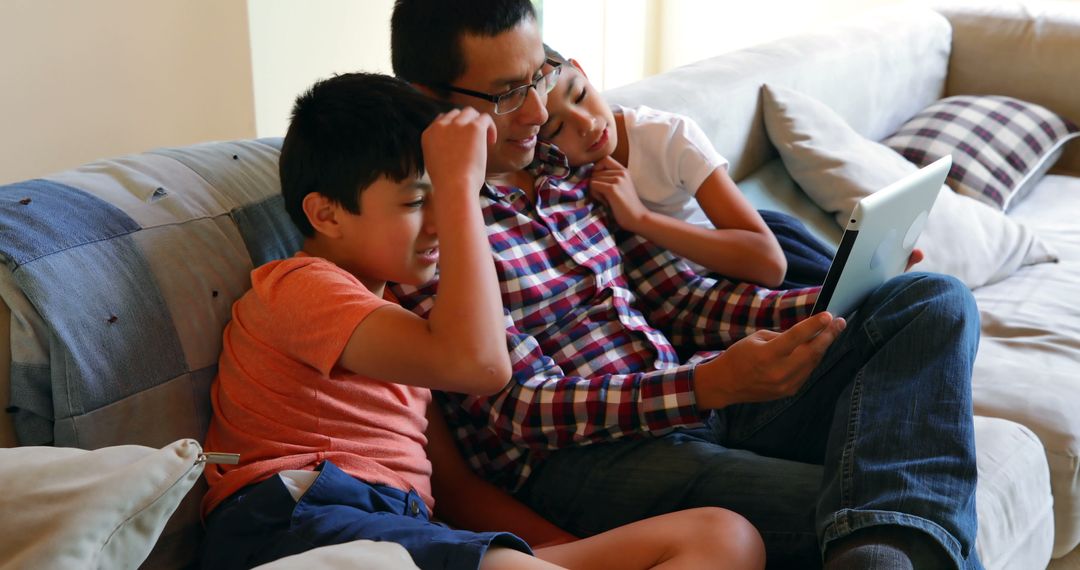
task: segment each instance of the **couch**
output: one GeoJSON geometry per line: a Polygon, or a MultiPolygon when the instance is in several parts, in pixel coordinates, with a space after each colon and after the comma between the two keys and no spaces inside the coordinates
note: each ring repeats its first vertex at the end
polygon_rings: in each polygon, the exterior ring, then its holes
{"type": "MultiPolygon", "coordinates": [[[[19,567],[18,549],[71,544],[66,561],[98,566],[182,567],[192,561],[199,543],[198,500],[205,487],[197,476],[208,457],[198,446],[209,419],[208,391],[230,305],[245,289],[253,266],[291,253],[300,243],[280,204],[276,164],[280,138],[208,143],[103,160],[55,175],[0,187],[0,402],[7,412],[1,423],[0,480],[20,480],[21,497],[0,497],[0,567],[19,567]],[[91,495],[105,500],[88,519],[83,499],[91,495]],[[90,537],[89,526],[103,526],[111,531],[90,537]],[[59,518],[73,522],[63,534],[56,530],[59,518]],[[36,506],[47,502],[54,508],[38,517],[36,506]],[[54,491],[36,498],[35,485],[54,491]]],[[[886,9],[854,22],[712,58],[604,93],[614,103],[651,106],[688,115],[697,121],[726,158],[742,191],[757,207],[795,214],[817,237],[835,244],[841,231],[836,216],[869,179],[904,168],[879,141],[892,137],[914,117],[949,95],[1009,96],[1075,122],[1080,115],[1080,11],[1073,6],[1010,6],[886,9]],[[840,139],[858,153],[837,157],[833,143],[840,139]]],[[[1048,146],[1000,205],[978,187],[960,203],[946,187],[919,246],[927,252],[927,269],[961,273],[979,301],[983,332],[974,378],[978,472],[979,554],[987,568],[1040,568],[1080,544],[1080,462],[1078,456],[1080,381],[1080,259],[1080,146],[1067,133],[1048,146]]],[[[370,542],[318,550],[279,567],[332,565],[362,555],[371,567],[402,567],[401,553],[370,542]]]]}

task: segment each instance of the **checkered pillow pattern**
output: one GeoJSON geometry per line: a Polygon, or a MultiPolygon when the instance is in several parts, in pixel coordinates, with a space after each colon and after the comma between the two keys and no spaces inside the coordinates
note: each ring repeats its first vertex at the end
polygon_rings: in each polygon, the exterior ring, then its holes
{"type": "Polygon", "coordinates": [[[894,134],[882,142],[919,166],[924,166],[947,154],[953,155],[953,165],[946,181],[955,191],[1003,210],[1027,191],[1057,159],[1064,145],[1080,135],[1080,130],[1074,123],[1041,106],[1009,97],[960,95],[942,99],[929,106],[907,122],[894,134]]]}

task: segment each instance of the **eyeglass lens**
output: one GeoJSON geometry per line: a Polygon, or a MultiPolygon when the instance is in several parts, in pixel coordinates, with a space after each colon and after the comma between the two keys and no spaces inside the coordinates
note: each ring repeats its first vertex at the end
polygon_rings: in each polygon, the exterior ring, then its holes
{"type": "Polygon", "coordinates": [[[521,107],[527,97],[529,88],[534,87],[540,92],[547,94],[555,87],[561,70],[561,66],[554,66],[553,68],[533,83],[520,86],[515,88],[499,97],[495,105],[495,114],[505,114],[515,111],[521,107]]]}

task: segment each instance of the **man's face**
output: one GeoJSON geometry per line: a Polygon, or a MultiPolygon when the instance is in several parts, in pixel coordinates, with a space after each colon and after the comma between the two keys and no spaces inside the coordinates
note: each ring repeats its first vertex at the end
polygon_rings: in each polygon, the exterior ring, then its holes
{"type": "MultiPolygon", "coordinates": [[[[497,95],[533,81],[545,71],[545,55],[536,22],[531,18],[522,21],[515,27],[494,37],[484,37],[468,34],[462,36],[461,42],[466,71],[452,83],[456,87],[497,95]]],[[[497,138],[495,144],[489,144],[487,171],[489,176],[514,173],[528,165],[533,159],[539,128],[548,118],[545,108],[546,94],[535,89],[528,89],[528,95],[520,108],[507,114],[494,115],[495,104],[465,94],[451,93],[449,100],[455,104],[471,106],[492,116],[497,129],[497,138]]]]}

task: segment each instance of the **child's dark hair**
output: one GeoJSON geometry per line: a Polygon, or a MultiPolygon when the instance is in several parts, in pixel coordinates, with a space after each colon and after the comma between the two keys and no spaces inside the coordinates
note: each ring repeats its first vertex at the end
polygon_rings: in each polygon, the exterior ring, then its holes
{"type": "Polygon", "coordinates": [[[395,75],[413,83],[424,85],[444,97],[449,93],[443,88],[465,73],[465,63],[461,43],[462,34],[469,34],[484,37],[493,37],[511,29],[526,19],[536,20],[536,14],[530,0],[396,0],[391,19],[391,50],[392,64],[395,75]]]}
{"type": "Polygon", "coordinates": [[[421,135],[438,114],[449,108],[447,104],[430,98],[399,79],[384,75],[364,73],[350,73],[319,81],[298,97],[293,108],[291,122],[283,143],[279,163],[279,172],[286,211],[299,230],[307,237],[314,236],[314,229],[303,211],[303,197],[313,192],[323,194],[353,213],[360,213],[359,193],[383,176],[397,182],[424,171],[421,135]]]}

